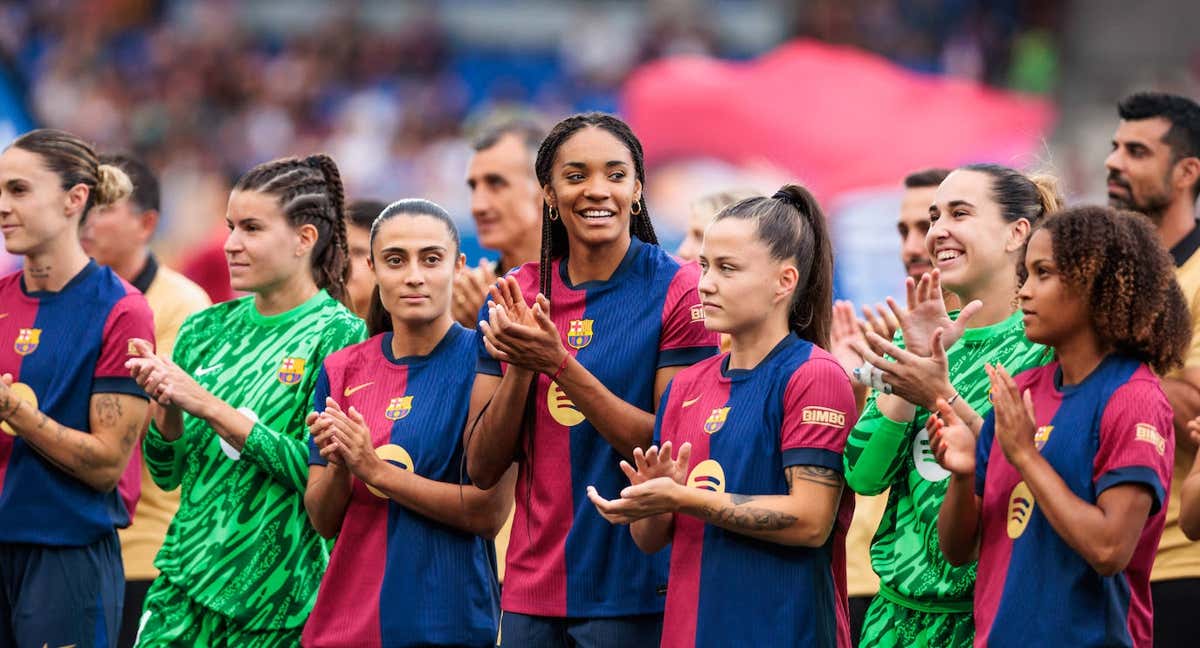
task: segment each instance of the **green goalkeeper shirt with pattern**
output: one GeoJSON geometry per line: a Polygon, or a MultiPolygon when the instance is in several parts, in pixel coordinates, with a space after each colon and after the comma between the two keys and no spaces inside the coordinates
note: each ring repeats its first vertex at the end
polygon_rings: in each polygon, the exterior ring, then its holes
{"type": "MultiPolygon", "coordinates": [[[[947,488],[949,473],[936,462],[930,448],[928,432],[923,428],[930,411],[918,406],[915,420],[905,423],[892,421],[879,412],[872,394],[848,441],[844,454],[846,483],[855,491],[870,496],[891,489],[885,511],[870,548],[872,567],[881,579],[881,595],[892,600],[898,598],[910,607],[932,611],[970,611],[975,576],[975,563],[954,568],[945,560],[938,546],[937,516],[947,488]]],[[[965,330],[961,338],[947,351],[948,373],[961,398],[983,417],[991,409],[990,386],[984,364],[1001,364],[1012,374],[1050,362],[1050,350],[1026,339],[1020,310],[1001,322],[985,327],[965,330]]],[[[898,346],[904,345],[897,334],[898,346]]]]}
{"type": "Polygon", "coordinates": [[[205,421],[184,412],[182,437],[168,443],[153,425],[144,441],[144,455],[151,478],[164,490],[181,489],[180,505],[154,563],[164,577],[198,603],[251,630],[301,627],[312,607],[328,558],[327,545],[309,524],[303,502],[308,470],[306,415],[312,410],[312,394],[324,356],[365,338],[364,322],[322,290],[304,303],[279,315],[263,316],[255,309],[253,296],[215,305],[188,318],[179,332],[172,359],[204,388],[256,422],[240,452],[221,438],[205,421]]]}

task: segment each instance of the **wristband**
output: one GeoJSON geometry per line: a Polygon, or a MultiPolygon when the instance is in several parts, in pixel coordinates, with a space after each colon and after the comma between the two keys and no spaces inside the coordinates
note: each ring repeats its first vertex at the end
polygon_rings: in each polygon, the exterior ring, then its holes
{"type": "Polygon", "coordinates": [[[954,395],[949,399],[946,401],[948,406],[953,406],[954,402],[959,399],[960,395],[960,393],[956,391],[954,395]]]}
{"type": "Polygon", "coordinates": [[[556,382],[559,376],[565,368],[570,358],[571,357],[569,353],[564,353],[564,358],[557,369],[551,377],[552,381],[556,382]]]}

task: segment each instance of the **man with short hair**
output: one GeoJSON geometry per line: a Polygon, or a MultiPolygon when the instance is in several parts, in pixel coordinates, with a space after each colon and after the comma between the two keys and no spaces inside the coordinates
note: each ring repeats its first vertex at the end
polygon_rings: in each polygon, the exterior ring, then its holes
{"type": "Polygon", "coordinates": [[[480,245],[499,253],[500,259],[495,269],[485,263],[461,273],[456,281],[453,311],[456,321],[471,328],[476,326],[488,287],[501,275],[527,262],[537,262],[540,255],[543,194],[533,169],[537,152],[546,132],[532,121],[519,120],[503,123],[486,131],[473,143],[474,153],[468,166],[466,182],[471,192],[471,211],[480,245]]]}
{"type": "Polygon", "coordinates": [[[1200,544],[1189,543],[1179,526],[1181,487],[1197,451],[1185,424],[1200,412],[1200,276],[1200,234],[1195,209],[1200,187],[1200,105],[1186,97],[1148,92],[1129,95],[1118,104],[1120,121],[1112,140],[1112,151],[1106,160],[1109,205],[1145,214],[1155,225],[1163,245],[1169,250],[1176,264],[1176,276],[1191,310],[1194,337],[1183,368],[1161,378],[1162,386],[1174,411],[1176,453],[1164,532],[1151,576],[1155,645],[1161,647],[1194,645],[1195,640],[1191,613],[1196,600],[1200,600],[1200,544]]]}
{"type": "Polygon", "coordinates": [[[910,174],[904,178],[905,191],[902,196],[897,226],[901,244],[901,259],[907,275],[918,282],[924,274],[934,269],[925,243],[926,235],[930,228],[929,207],[933,203],[937,188],[950,173],[950,169],[938,168],[928,168],[910,174]]]}
{"type": "MultiPolygon", "coordinates": [[[[119,167],[129,176],[134,188],[130,196],[108,206],[91,208],[81,225],[80,238],[85,251],[99,263],[108,266],[143,293],[153,313],[158,354],[170,357],[177,332],[187,316],[210,305],[207,294],[195,283],[159,263],[148,246],[159,221],[159,182],[144,163],[131,156],[122,154],[101,157],[101,163],[119,167]]],[[[125,598],[118,647],[132,646],[136,636],[145,594],[158,573],[153,563],[179,502],[178,492],[168,493],[158,488],[142,466],[139,443],[119,487],[123,497],[130,498],[127,484],[136,482],[141,475],[140,498],[132,495],[137,504],[131,526],[118,530],[126,578],[125,598]]]]}

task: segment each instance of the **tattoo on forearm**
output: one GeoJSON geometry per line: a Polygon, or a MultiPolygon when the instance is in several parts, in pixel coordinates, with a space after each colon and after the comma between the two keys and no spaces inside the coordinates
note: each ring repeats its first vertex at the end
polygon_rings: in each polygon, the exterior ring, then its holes
{"type": "Polygon", "coordinates": [[[798,481],[806,481],[834,488],[841,488],[843,484],[843,477],[836,471],[827,467],[812,465],[789,466],[786,470],[791,486],[796,486],[798,481]]]}
{"type": "Polygon", "coordinates": [[[781,512],[752,506],[735,506],[707,506],[702,509],[705,518],[717,525],[751,531],[775,531],[785,529],[796,522],[796,516],[781,512]]]}
{"type": "Polygon", "coordinates": [[[735,506],[741,505],[754,500],[756,496],[750,495],[746,495],[742,494],[732,493],[730,496],[732,501],[735,506]]]}

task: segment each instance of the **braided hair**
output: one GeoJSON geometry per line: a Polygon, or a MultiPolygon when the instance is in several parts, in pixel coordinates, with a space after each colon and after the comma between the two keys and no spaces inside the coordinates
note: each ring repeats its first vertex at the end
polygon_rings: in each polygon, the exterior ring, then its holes
{"type": "MultiPolygon", "coordinates": [[[[571,136],[586,126],[603,129],[621,141],[629,151],[634,163],[635,177],[645,187],[645,171],[642,145],[627,124],[615,116],[597,112],[569,116],[554,126],[538,148],[535,164],[535,173],[541,187],[550,186],[554,160],[561,145],[571,136]]],[[[542,229],[539,284],[540,291],[549,301],[551,293],[551,266],[553,260],[568,255],[568,240],[566,230],[560,219],[551,220],[551,207],[543,201],[542,210],[542,229]]],[[[638,202],[639,212],[630,216],[630,233],[641,241],[657,245],[658,240],[651,221],[643,192],[638,202]]]]}
{"type": "Polygon", "coordinates": [[[253,191],[275,196],[288,223],[295,227],[310,223],[317,229],[318,239],[311,256],[311,271],[317,287],[326,290],[333,298],[345,304],[347,297],[346,283],[349,271],[349,259],[345,220],[345,198],[340,173],[336,164],[328,155],[318,154],[302,158],[291,157],[279,159],[257,165],[242,176],[234,187],[234,191],[253,191]]]}

